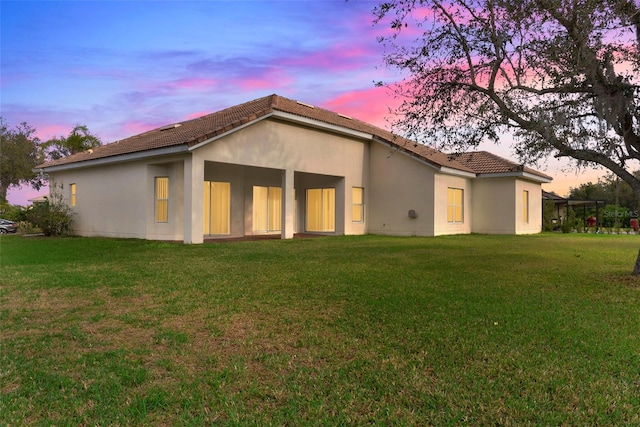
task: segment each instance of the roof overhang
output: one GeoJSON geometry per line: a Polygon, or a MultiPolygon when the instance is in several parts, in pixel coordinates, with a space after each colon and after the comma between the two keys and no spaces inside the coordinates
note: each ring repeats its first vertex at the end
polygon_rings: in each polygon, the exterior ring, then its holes
{"type": "Polygon", "coordinates": [[[539,175],[524,171],[519,171],[515,172],[497,173],[478,174],[477,177],[480,178],[494,178],[509,177],[520,178],[540,183],[548,183],[552,182],[553,178],[549,177],[544,177],[539,175]]]}
{"type": "Polygon", "coordinates": [[[363,140],[372,140],[373,135],[368,133],[362,132],[316,120],[285,112],[276,110],[259,117],[242,125],[211,137],[190,147],[189,151],[195,150],[214,141],[229,135],[263,120],[271,118],[299,124],[333,133],[339,134],[363,140]]]}
{"type": "Polygon", "coordinates": [[[34,169],[34,172],[43,172],[47,173],[91,167],[108,165],[118,163],[134,161],[176,154],[180,154],[188,152],[188,147],[185,145],[178,145],[180,146],[175,146],[125,154],[106,157],[95,159],[41,168],[34,169]]]}
{"type": "Polygon", "coordinates": [[[469,178],[476,178],[477,174],[470,172],[459,170],[452,168],[444,166],[443,165],[440,169],[441,172],[444,173],[451,175],[459,176],[469,178]]]}

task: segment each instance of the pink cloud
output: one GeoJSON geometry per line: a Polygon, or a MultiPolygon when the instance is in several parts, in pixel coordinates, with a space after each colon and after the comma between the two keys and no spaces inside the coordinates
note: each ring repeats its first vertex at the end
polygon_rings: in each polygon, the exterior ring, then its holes
{"type": "Polygon", "coordinates": [[[282,88],[288,87],[293,84],[293,78],[281,69],[274,68],[255,76],[238,78],[234,83],[240,87],[243,91],[266,90],[273,91],[282,88]]]}
{"type": "Polygon", "coordinates": [[[133,121],[128,121],[122,124],[122,128],[127,136],[137,135],[141,133],[146,132],[161,126],[168,123],[162,123],[151,121],[131,120],[133,121]]]}
{"type": "Polygon", "coordinates": [[[212,113],[211,111],[201,111],[199,112],[190,113],[183,118],[186,120],[190,120],[199,118],[212,113]]]}
{"type": "Polygon", "coordinates": [[[363,64],[369,62],[367,58],[374,57],[378,58],[379,53],[362,45],[360,46],[350,43],[341,42],[332,46],[325,50],[314,52],[307,55],[292,58],[288,58],[280,60],[281,65],[288,67],[296,67],[311,68],[335,71],[345,71],[356,70],[362,68],[363,64]]]}
{"type": "Polygon", "coordinates": [[[210,88],[217,85],[219,81],[215,79],[205,78],[184,78],[175,80],[166,85],[166,89],[195,89],[199,90],[205,88],[210,88]]]}
{"type": "Polygon", "coordinates": [[[66,136],[70,133],[74,126],[67,125],[55,124],[47,124],[40,126],[36,127],[36,136],[42,141],[46,141],[50,139],[59,137],[60,136],[66,136]]]}
{"type": "Polygon", "coordinates": [[[366,89],[347,92],[323,103],[323,107],[338,113],[350,116],[357,119],[370,123],[382,128],[389,128],[386,118],[390,116],[389,108],[394,109],[399,105],[400,101],[390,96],[388,89],[376,87],[366,89]]]}

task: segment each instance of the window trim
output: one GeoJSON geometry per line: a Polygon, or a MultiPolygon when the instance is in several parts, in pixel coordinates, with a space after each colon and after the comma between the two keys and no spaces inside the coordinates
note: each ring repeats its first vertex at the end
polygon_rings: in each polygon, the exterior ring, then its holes
{"type": "Polygon", "coordinates": [[[364,188],[355,186],[352,189],[352,222],[359,223],[365,223],[365,215],[364,188]],[[359,189],[360,193],[360,202],[356,203],[354,199],[354,191],[359,189]],[[355,216],[356,208],[359,213],[360,218],[356,220],[355,216]]]}
{"type": "Polygon", "coordinates": [[[70,193],[70,206],[74,208],[77,204],[77,187],[76,183],[72,183],[69,185],[70,193]]]}
{"type": "Polygon", "coordinates": [[[154,214],[156,223],[169,223],[169,184],[170,184],[168,176],[155,176],[154,179],[154,201],[155,199],[154,207],[155,205],[154,214]],[[162,181],[166,181],[166,196],[161,198],[159,183],[162,181]]]}
{"type": "Polygon", "coordinates": [[[464,224],[464,188],[447,187],[447,222],[451,224],[464,224]],[[456,199],[455,195],[459,192],[460,196],[460,204],[456,204],[455,199],[456,199]],[[459,221],[457,218],[458,209],[459,209],[460,215],[459,221]],[[449,196],[453,195],[453,197],[449,196]]]}

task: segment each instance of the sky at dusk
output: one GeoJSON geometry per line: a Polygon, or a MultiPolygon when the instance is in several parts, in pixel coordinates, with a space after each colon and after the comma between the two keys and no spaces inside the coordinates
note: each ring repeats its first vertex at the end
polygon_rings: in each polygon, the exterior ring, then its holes
{"type": "MultiPolygon", "coordinates": [[[[383,48],[375,39],[387,29],[373,25],[373,1],[121,1],[8,1],[0,0],[0,114],[11,128],[24,121],[37,130],[37,136],[43,140],[68,134],[75,125],[84,124],[106,144],[163,125],[194,118],[273,93],[354,117],[388,129],[389,109],[399,105],[389,90],[374,86],[374,81],[394,82],[401,80],[401,74],[385,67],[382,60],[383,48]]],[[[596,181],[603,171],[563,171],[562,165],[553,159],[537,168],[556,179],[542,188],[564,195],[572,188],[588,181],[596,181]]],[[[9,190],[8,199],[11,204],[28,205],[28,199],[47,192],[25,188],[9,190]]],[[[504,146],[488,144],[479,147],[516,161],[506,136],[504,146]]]]}

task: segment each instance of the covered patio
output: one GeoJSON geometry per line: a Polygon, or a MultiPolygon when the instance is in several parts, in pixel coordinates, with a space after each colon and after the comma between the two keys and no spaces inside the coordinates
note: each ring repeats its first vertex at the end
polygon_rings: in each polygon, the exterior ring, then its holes
{"type": "Polygon", "coordinates": [[[568,199],[551,192],[547,192],[543,190],[542,195],[543,200],[549,201],[553,201],[555,205],[556,217],[553,219],[558,228],[567,217],[567,212],[569,207],[573,208],[577,216],[581,211],[582,215],[582,222],[584,227],[591,226],[595,226],[598,233],[601,223],[599,213],[600,208],[604,208],[606,203],[604,200],[586,199],[568,199]],[[588,223],[587,210],[588,207],[595,207],[595,224],[591,225],[588,223]]]}

